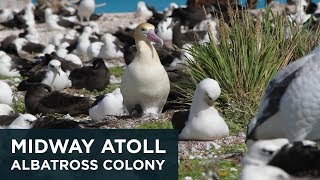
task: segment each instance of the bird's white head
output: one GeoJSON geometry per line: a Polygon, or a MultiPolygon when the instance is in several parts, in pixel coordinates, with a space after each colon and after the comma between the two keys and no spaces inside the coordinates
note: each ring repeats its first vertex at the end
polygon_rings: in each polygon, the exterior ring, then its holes
{"type": "Polygon", "coordinates": [[[197,86],[194,96],[194,102],[196,99],[198,100],[206,102],[209,106],[212,106],[214,101],[219,97],[221,93],[221,89],[217,81],[214,80],[210,78],[205,78],[207,79],[202,80],[197,86]]]}
{"type": "Polygon", "coordinates": [[[289,143],[288,139],[282,138],[278,139],[266,140],[260,140],[256,142],[250,146],[247,154],[242,161],[242,164],[245,165],[264,165],[268,163],[278,150],[280,150],[282,146],[289,143]]]}
{"type": "Polygon", "coordinates": [[[54,59],[50,61],[48,65],[48,70],[49,70],[60,75],[61,70],[62,72],[61,66],[61,62],[57,60],[54,59]]]}
{"type": "Polygon", "coordinates": [[[84,29],[82,34],[84,34],[91,35],[92,33],[92,28],[90,26],[86,26],[84,29]]]}
{"type": "Polygon", "coordinates": [[[15,39],[13,43],[17,46],[18,49],[21,49],[23,45],[24,46],[28,41],[24,38],[19,38],[15,39]]]}
{"type": "Polygon", "coordinates": [[[163,41],[160,37],[156,35],[155,30],[155,26],[151,24],[147,23],[140,23],[136,28],[134,32],[134,35],[136,42],[141,41],[141,40],[146,42],[149,43],[153,42],[157,44],[161,47],[163,46],[163,41]]]}
{"type": "Polygon", "coordinates": [[[22,114],[12,122],[8,127],[8,129],[29,129],[31,128],[33,123],[37,118],[34,116],[30,114],[22,114]]]}
{"type": "Polygon", "coordinates": [[[102,37],[102,41],[105,43],[109,42],[113,42],[116,38],[116,37],[109,33],[105,33],[102,37]]]}

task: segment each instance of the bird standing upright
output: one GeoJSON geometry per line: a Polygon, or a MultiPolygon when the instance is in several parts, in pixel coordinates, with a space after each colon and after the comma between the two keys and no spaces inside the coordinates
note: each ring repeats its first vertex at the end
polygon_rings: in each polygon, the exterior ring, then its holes
{"type": "Polygon", "coordinates": [[[78,14],[80,18],[80,21],[83,22],[85,17],[88,22],[90,20],[90,16],[94,13],[95,7],[95,1],[93,0],[80,0],[80,2],[78,10],[78,14]]]}
{"type": "Polygon", "coordinates": [[[156,35],[154,31],[155,27],[151,24],[147,23],[143,23],[138,25],[134,33],[135,41],[137,49],[137,52],[132,62],[128,66],[125,71],[121,84],[121,91],[124,101],[124,105],[131,115],[136,105],[141,105],[143,115],[151,114],[156,115],[162,112],[163,106],[165,105],[170,89],[170,84],[169,79],[167,73],[161,63],[157,52],[151,42],[153,42],[163,47],[163,40],[156,35]]]}

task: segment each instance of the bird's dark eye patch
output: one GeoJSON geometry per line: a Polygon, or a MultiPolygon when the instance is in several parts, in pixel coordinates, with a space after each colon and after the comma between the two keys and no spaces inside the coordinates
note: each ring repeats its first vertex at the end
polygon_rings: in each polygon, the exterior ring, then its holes
{"type": "Polygon", "coordinates": [[[143,31],[146,31],[146,29],[144,28],[140,29],[143,31]]]}
{"type": "Polygon", "coordinates": [[[30,120],[26,119],[26,121],[29,125],[30,124],[33,122],[30,120]]]}
{"type": "Polygon", "coordinates": [[[274,154],[272,153],[274,152],[266,149],[262,149],[262,152],[265,154],[270,155],[274,154]]]}

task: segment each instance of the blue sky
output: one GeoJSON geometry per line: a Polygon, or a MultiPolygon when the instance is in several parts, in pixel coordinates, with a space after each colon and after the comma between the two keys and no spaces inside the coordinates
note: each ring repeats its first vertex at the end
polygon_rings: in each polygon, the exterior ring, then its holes
{"type": "MultiPolygon", "coordinates": [[[[107,5],[96,9],[96,13],[109,12],[132,12],[136,11],[136,6],[137,2],[142,0],[95,0],[97,5],[98,4],[103,3],[107,3],[107,5]]],[[[157,10],[161,11],[166,7],[172,2],[174,2],[180,5],[181,5],[185,4],[187,0],[143,0],[150,6],[155,6],[157,10]]],[[[264,1],[265,0],[259,0],[258,8],[263,7],[264,1]]],[[[245,0],[239,0],[239,4],[243,4],[247,1],[245,0]]],[[[282,3],[288,1],[286,0],[276,0],[282,3]]],[[[312,0],[315,2],[319,2],[320,0],[312,0]]],[[[35,1],[37,0],[32,0],[35,1]]]]}

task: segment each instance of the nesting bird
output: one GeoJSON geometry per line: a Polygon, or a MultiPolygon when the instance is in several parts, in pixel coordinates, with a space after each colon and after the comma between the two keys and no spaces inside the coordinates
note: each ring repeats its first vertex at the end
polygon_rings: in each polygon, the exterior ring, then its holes
{"type": "Polygon", "coordinates": [[[16,76],[20,76],[19,71],[17,69],[13,69],[13,65],[12,58],[5,53],[6,52],[0,51],[0,76],[7,76],[11,77],[16,76]]]}
{"type": "Polygon", "coordinates": [[[77,115],[82,114],[88,114],[88,111],[92,103],[91,99],[84,97],[73,96],[65,93],[61,93],[57,91],[52,91],[52,88],[50,86],[43,84],[35,83],[27,88],[25,99],[25,103],[26,111],[32,114],[40,114],[38,113],[47,114],[52,114],[56,113],[63,114],[77,115]]]}
{"type": "Polygon", "coordinates": [[[6,104],[11,105],[12,103],[13,98],[13,94],[11,89],[9,85],[5,82],[0,80],[0,104],[6,104]]]}
{"type": "Polygon", "coordinates": [[[89,114],[92,119],[92,120],[97,121],[104,119],[107,115],[121,116],[125,114],[125,112],[123,104],[123,98],[119,88],[118,88],[112,92],[102,96],[98,97],[94,103],[93,102],[92,106],[89,111],[89,114]]]}
{"type": "Polygon", "coordinates": [[[173,19],[169,17],[166,18],[159,23],[157,27],[157,35],[165,41],[171,41],[172,39],[173,32],[172,29],[172,24],[173,19]]]}
{"type": "Polygon", "coordinates": [[[18,38],[14,40],[13,43],[14,44],[16,49],[15,49],[18,56],[22,58],[25,58],[27,55],[27,57],[31,55],[36,54],[42,53],[45,48],[45,46],[41,44],[30,42],[27,39],[23,38],[18,38]]]}
{"type": "Polygon", "coordinates": [[[136,105],[140,105],[143,111],[143,115],[152,114],[157,114],[161,113],[164,105],[165,105],[170,89],[170,84],[168,76],[166,71],[162,65],[159,58],[158,54],[153,45],[152,42],[156,43],[162,47],[163,45],[163,40],[156,35],[154,31],[155,27],[151,24],[147,23],[143,23],[138,25],[134,32],[135,42],[136,42],[137,52],[133,60],[127,67],[123,76],[120,89],[123,96],[124,105],[131,115],[136,105]]]}
{"type": "Polygon", "coordinates": [[[49,30],[65,30],[65,28],[59,25],[58,24],[59,17],[57,15],[53,14],[51,9],[50,8],[46,8],[48,9],[45,9],[45,21],[47,25],[49,30]]]}
{"type": "Polygon", "coordinates": [[[12,120],[14,120],[7,126],[0,125],[1,128],[14,129],[28,129],[32,128],[32,123],[36,120],[38,119],[34,116],[30,114],[22,114],[17,117],[13,116],[12,120]]]}
{"type": "Polygon", "coordinates": [[[172,120],[174,127],[178,127],[183,128],[179,135],[179,139],[184,140],[213,140],[217,138],[225,137],[229,135],[229,129],[223,118],[219,114],[219,113],[213,106],[213,102],[220,96],[221,90],[218,82],[210,78],[206,78],[199,83],[195,91],[189,114],[184,112],[182,115],[178,113],[174,114],[172,120]],[[185,123],[186,119],[188,121],[185,123]]]}
{"type": "Polygon", "coordinates": [[[71,82],[68,77],[68,73],[67,75],[61,68],[61,62],[57,60],[51,60],[48,65],[46,74],[45,75],[45,76],[41,82],[50,86],[56,90],[61,90],[66,88],[71,87],[71,82]]]}
{"type": "Polygon", "coordinates": [[[110,59],[121,58],[123,57],[123,53],[121,50],[121,44],[119,40],[116,37],[109,33],[105,33],[102,38],[103,46],[102,46],[99,54],[98,57],[105,59],[110,59]]]}
{"type": "Polygon", "coordinates": [[[110,82],[110,76],[109,71],[104,62],[103,59],[98,58],[93,61],[93,66],[88,66],[76,69],[75,68],[72,72],[71,70],[70,78],[72,83],[72,87],[76,88],[77,89],[85,88],[91,91],[96,90],[100,91],[105,89],[106,87],[110,82]]]}
{"type": "Polygon", "coordinates": [[[290,141],[300,141],[305,139],[312,140],[320,139],[320,130],[319,132],[320,122],[319,118],[320,114],[318,110],[320,107],[320,101],[316,97],[320,96],[320,73],[318,69],[320,68],[320,62],[318,57],[320,56],[320,47],[317,48],[304,57],[291,63],[277,74],[270,82],[263,97],[256,117],[248,124],[247,140],[269,139],[280,138],[286,138],[290,141]]]}

